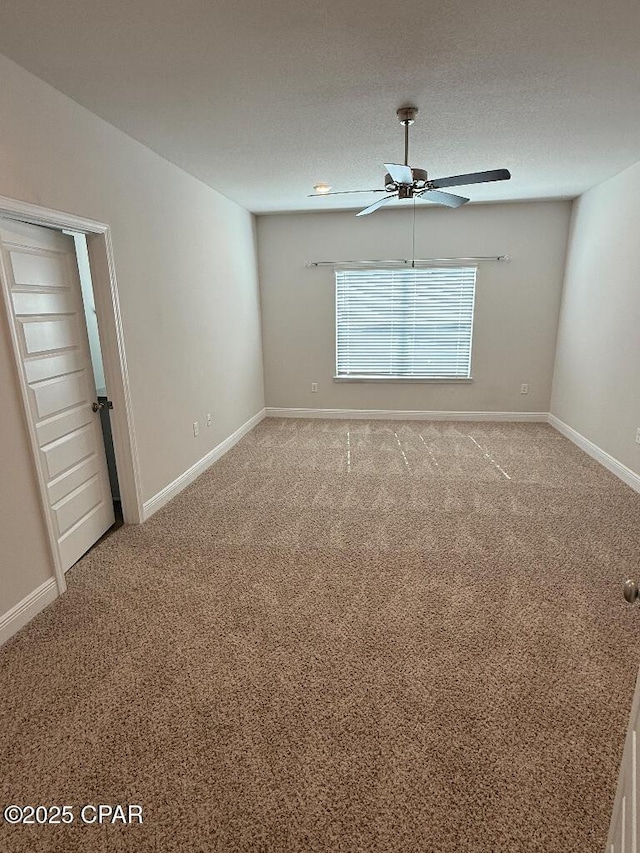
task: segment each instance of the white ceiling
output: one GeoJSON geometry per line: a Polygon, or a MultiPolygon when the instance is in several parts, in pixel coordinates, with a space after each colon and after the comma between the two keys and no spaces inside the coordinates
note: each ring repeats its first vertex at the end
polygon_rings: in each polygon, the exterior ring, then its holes
{"type": "Polygon", "coordinates": [[[640,2],[636,0],[457,0],[396,0],[394,4],[377,0],[107,0],[2,0],[0,7],[0,51],[102,117],[253,212],[361,207],[378,197],[369,195],[307,199],[315,182],[326,181],[336,190],[382,187],[383,162],[403,162],[403,136],[394,112],[402,105],[415,104],[421,110],[411,132],[410,165],[426,168],[431,177],[504,167],[511,169],[512,181],[467,188],[473,201],[573,197],[640,159],[640,2]]]}

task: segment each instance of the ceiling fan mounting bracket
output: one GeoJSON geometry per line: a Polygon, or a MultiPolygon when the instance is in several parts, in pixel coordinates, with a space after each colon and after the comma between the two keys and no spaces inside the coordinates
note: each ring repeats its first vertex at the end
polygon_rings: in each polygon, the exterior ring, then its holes
{"type": "Polygon", "coordinates": [[[416,115],[418,112],[418,108],[411,106],[409,107],[404,107],[397,110],[397,117],[401,124],[405,125],[410,125],[414,123],[416,115]]]}

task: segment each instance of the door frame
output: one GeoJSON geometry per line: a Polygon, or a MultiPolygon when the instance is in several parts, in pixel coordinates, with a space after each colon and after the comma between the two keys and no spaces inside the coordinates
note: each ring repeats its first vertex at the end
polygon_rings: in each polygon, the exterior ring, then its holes
{"type": "MultiPolygon", "coordinates": [[[[98,326],[107,389],[114,406],[110,414],[124,522],[138,524],[144,521],[141,481],[119,295],[115,271],[110,228],[108,224],[6,197],[0,196],[0,218],[41,226],[76,231],[86,235],[98,326]]],[[[18,340],[12,317],[12,307],[7,276],[0,256],[0,287],[12,344],[15,365],[38,483],[41,505],[59,594],[66,592],[65,574],[60,561],[53,523],[47,508],[48,504],[40,450],[34,427],[28,415],[29,405],[28,389],[20,364],[18,340]]]]}

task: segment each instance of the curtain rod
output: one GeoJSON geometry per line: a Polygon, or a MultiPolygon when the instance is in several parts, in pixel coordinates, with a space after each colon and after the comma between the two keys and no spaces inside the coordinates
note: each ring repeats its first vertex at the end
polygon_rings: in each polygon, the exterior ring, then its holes
{"type": "Polygon", "coordinates": [[[383,266],[388,265],[406,266],[411,267],[420,264],[447,263],[452,262],[506,262],[510,260],[510,255],[501,255],[499,256],[485,256],[448,258],[406,259],[374,260],[344,261],[306,261],[306,267],[343,266],[383,266]]]}

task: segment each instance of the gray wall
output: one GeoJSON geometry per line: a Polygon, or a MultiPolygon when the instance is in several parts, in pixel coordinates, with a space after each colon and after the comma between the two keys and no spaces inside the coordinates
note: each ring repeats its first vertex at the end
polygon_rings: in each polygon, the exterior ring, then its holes
{"type": "MultiPolygon", "coordinates": [[[[4,58],[0,56],[0,112],[2,127],[0,150],[0,194],[105,222],[111,226],[129,368],[144,500],[149,499],[206,454],[264,406],[254,218],[250,214],[4,58]],[[192,421],[202,423],[199,438],[193,438],[192,421]],[[206,412],[213,413],[213,428],[204,425],[206,412]]],[[[0,473],[0,616],[53,575],[44,529],[5,319],[0,311],[0,473]]]]}
{"type": "Polygon", "coordinates": [[[421,206],[416,213],[416,257],[452,257],[509,254],[513,259],[508,263],[481,264],[478,271],[473,349],[473,383],[334,383],[335,355],[334,274],[331,268],[305,269],[306,260],[346,260],[412,257],[412,209],[384,210],[362,219],[349,212],[258,216],[258,235],[263,334],[266,403],[268,407],[474,411],[548,412],[571,202],[534,202],[469,206],[456,210],[421,206]],[[521,383],[529,383],[529,396],[520,395],[521,383]],[[319,382],[319,393],[310,393],[310,382],[319,382]]]}
{"type": "Polygon", "coordinates": [[[551,410],[556,417],[640,475],[640,445],[635,443],[636,430],[640,423],[640,163],[587,192],[575,202],[573,214],[558,338],[551,410]]]}

